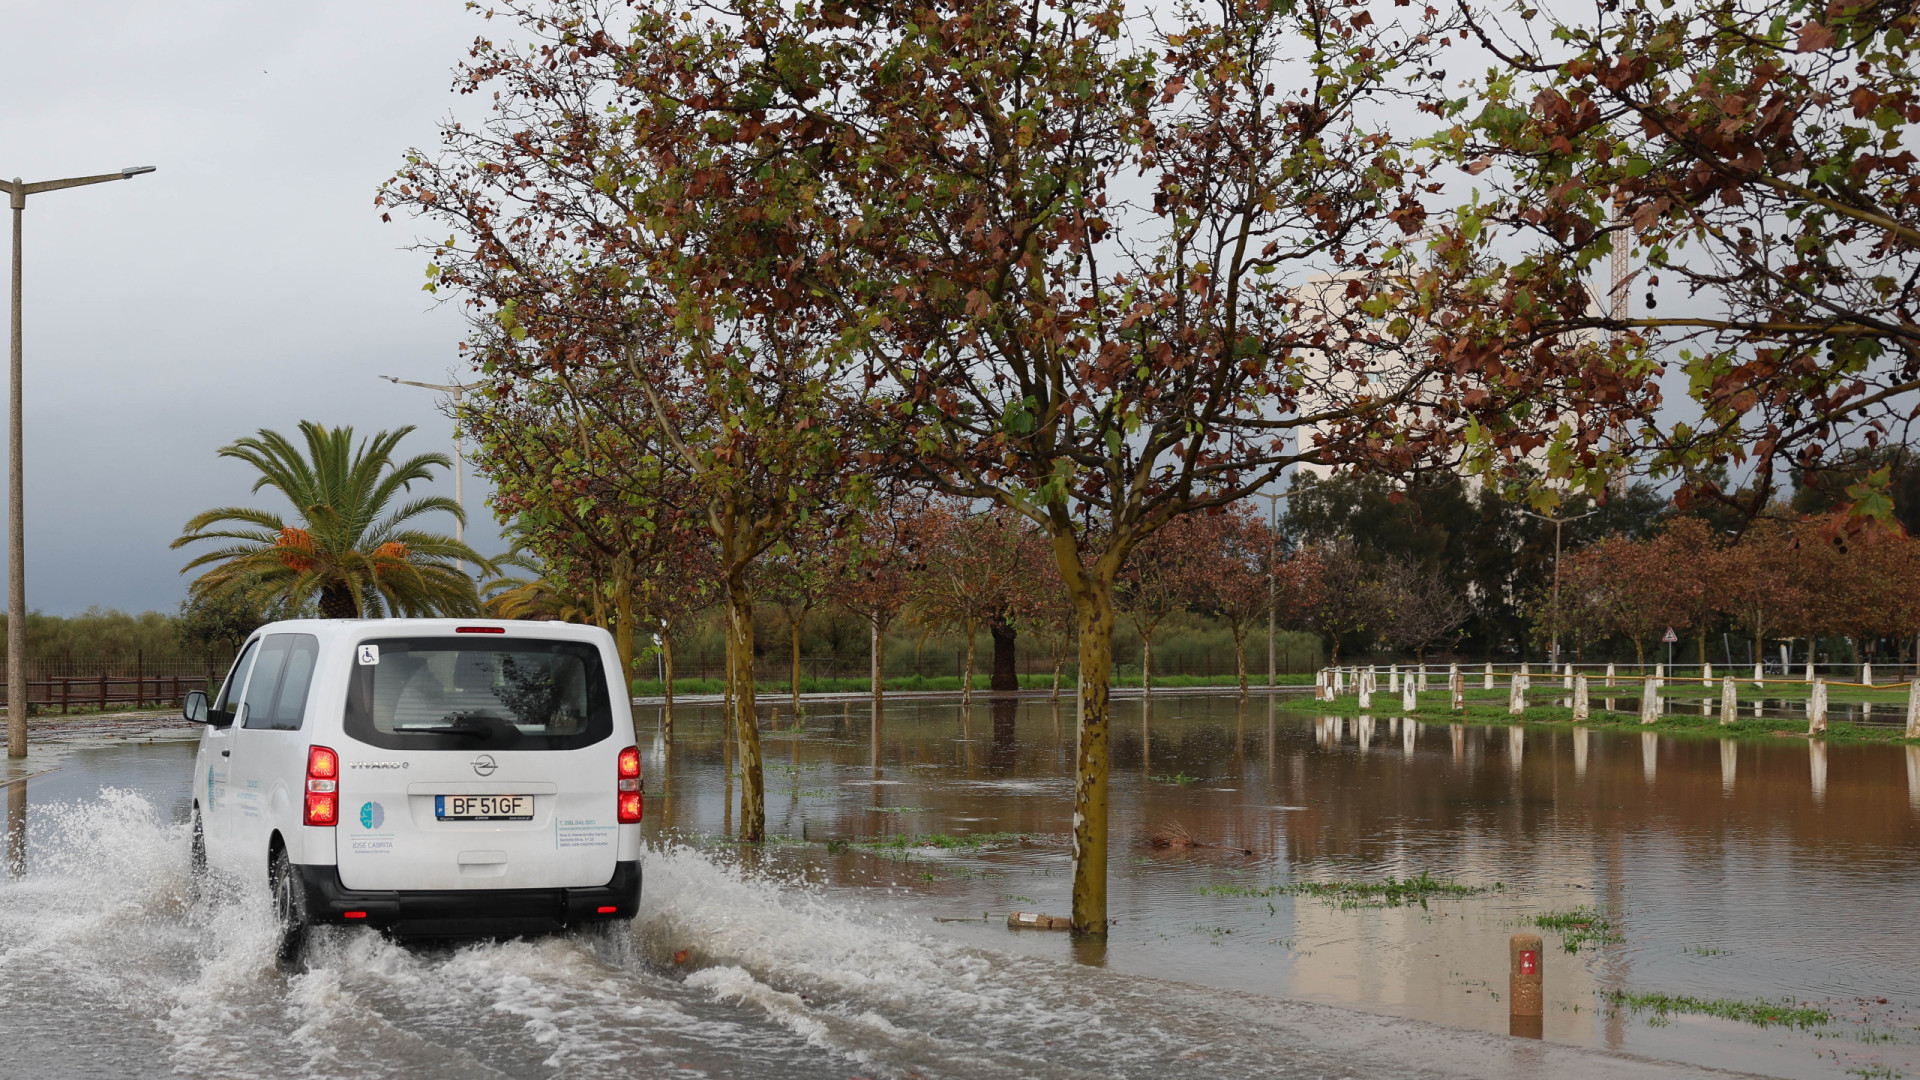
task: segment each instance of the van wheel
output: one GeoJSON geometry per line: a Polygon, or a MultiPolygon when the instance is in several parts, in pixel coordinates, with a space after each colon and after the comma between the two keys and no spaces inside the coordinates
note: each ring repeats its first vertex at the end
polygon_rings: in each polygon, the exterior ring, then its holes
{"type": "Polygon", "coordinates": [[[269,878],[279,936],[278,957],[283,964],[291,965],[298,962],[305,944],[309,922],[304,889],[297,880],[285,848],[275,847],[270,856],[269,878]]]}

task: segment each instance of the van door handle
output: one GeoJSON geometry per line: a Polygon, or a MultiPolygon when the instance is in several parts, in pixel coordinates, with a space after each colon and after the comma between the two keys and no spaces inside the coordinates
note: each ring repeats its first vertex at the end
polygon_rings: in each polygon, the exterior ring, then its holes
{"type": "Polygon", "coordinates": [[[220,752],[222,757],[230,757],[231,751],[230,749],[224,749],[220,752]]]}

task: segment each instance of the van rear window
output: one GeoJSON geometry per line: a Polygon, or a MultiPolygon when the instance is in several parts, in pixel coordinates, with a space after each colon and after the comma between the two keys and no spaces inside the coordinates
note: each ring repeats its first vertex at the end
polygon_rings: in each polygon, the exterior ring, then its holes
{"type": "Polygon", "coordinates": [[[344,726],[347,735],[364,743],[395,750],[563,750],[589,746],[612,734],[611,704],[599,649],[583,642],[492,639],[412,638],[370,641],[358,644],[348,692],[344,726]]]}

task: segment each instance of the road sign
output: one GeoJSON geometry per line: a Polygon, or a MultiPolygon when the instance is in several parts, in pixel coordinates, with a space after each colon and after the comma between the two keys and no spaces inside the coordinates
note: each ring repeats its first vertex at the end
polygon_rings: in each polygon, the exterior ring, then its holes
{"type": "Polygon", "coordinates": [[[1666,631],[1661,641],[1671,644],[1679,641],[1675,632],[1670,626],[1666,631]]]}

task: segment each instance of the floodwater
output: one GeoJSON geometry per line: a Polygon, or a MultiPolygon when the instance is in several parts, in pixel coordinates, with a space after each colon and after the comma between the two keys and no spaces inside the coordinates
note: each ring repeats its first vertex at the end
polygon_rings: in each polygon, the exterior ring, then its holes
{"type": "Polygon", "coordinates": [[[0,892],[0,1076],[688,1076],[951,1077],[1688,1076],[1705,1066],[1780,1076],[1920,1076],[1920,897],[1920,748],[1674,738],[1630,732],[1338,721],[1218,696],[1160,696],[1115,707],[1111,910],[1116,922],[1104,947],[1005,926],[1008,910],[1067,913],[1072,703],[896,703],[884,718],[876,767],[865,704],[810,704],[803,732],[764,731],[771,844],[749,852],[723,839],[734,818],[716,709],[681,707],[674,744],[644,734],[649,852],[642,914],[630,931],[421,948],[355,929],[320,933],[302,970],[275,968],[263,888],[194,891],[186,872],[187,742],[77,750],[54,772],[8,789],[18,857],[0,892]],[[1560,932],[1546,929],[1544,1041],[1507,1036],[1507,937],[1545,913],[1589,907],[1616,926],[1619,940],[1564,951],[1560,932]],[[1834,1017],[1809,1031],[1608,1006],[1605,990],[1810,1004],[1834,1017]],[[1422,874],[1485,890],[1390,908],[1292,893],[1294,883],[1374,882],[1422,874]]]}

